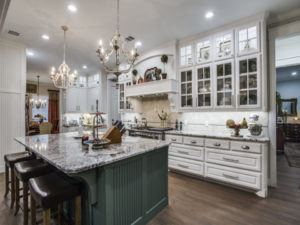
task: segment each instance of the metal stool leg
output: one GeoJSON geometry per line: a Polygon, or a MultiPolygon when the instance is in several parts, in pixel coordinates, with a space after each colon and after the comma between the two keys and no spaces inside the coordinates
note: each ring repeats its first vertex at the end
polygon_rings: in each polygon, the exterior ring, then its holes
{"type": "Polygon", "coordinates": [[[36,203],[33,197],[32,198],[32,194],[30,197],[31,207],[30,205],[31,215],[31,225],[36,225],[36,203]]]}
{"type": "Polygon", "coordinates": [[[28,207],[28,190],[29,192],[28,184],[27,182],[23,182],[23,219],[24,219],[23,223],[24,225],[28,225],[28,210],[29,212],[28,207]]]}
{"type": "Polygon", "coordinates": [[[15,191],[16,195],[15,208],[15,215],[17,214],[20,208],[20,183],[19,179],[15,176],[15,191]]]}
{"type": "Polygon", "coordinates": [[[5,192],[4,197],[8,197],[7,196],[9,192],[9,165],[8,167],[5,163],[5,192]]]}
{"type": "Polygon", "coordinates": [[[43,225],[50,225],[51,221],[51,210],[49,209],[45,210],[43,212],[43,225]]]}
{"type": "Polygon", "coordinates": [[[77,196],[75,199],[75,225],[81,225],[81,196],[77,196]]]}
{"type": "Polygon", "coordinates": [[[14,168],[10,168],[11,176],[11,204],[10,208],[13,209],[15,201],[15,181],[14,168]]]}

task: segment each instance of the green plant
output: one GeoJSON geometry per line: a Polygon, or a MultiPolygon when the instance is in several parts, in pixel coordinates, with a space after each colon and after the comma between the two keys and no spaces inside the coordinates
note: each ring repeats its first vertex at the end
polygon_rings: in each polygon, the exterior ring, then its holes
{"type": "Polygon", "coordinates": [[[168,56],[164,54],[164,55],[161,56],[161,61],[164,65],[164,74],[165,72],[165,66],[168,62],[168,56]]]}
{"type": "Polygon", "coordinates": [[[132,73],[135,77],[138,73],[138,72],[135,68],[133,71],[132,69],[132,73]]]}

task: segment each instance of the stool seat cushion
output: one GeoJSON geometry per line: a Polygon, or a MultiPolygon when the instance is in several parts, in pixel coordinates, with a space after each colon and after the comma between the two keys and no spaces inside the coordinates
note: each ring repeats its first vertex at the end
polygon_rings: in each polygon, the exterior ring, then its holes
{"type": "Polygon", "coordinates": [[[56,207],[58,204],[71,199],[79,195],[80,195],[80,190],[79,183],[75,180],[65,175],[60,174],[56,173],[51,173],[46,175],[29,179],[29,187],[31,194],[37,203],[41,205],[45,209],[56,207]]]}
{"type": "Polygon", "coordinates": [[[27,152],[19,152],[21,153],[16,153],[8,154],[4,156],[5,163],[9,166],[13,166],[15,163],[28,160],[34,159],[36,157],[33,155],[31,155],[27,152]]]}
{"type": "Polygon", "coordinates": [[[48,164],[43,162],[42,160],[34,159],[35,160],[30,160],[16,163],[15,166],[15,173],[19,180],[24,181],[22,182],[27,181],[31,178],[41,176],[47,173],[49,173],[53,171],[53,167],[48,164]]]}

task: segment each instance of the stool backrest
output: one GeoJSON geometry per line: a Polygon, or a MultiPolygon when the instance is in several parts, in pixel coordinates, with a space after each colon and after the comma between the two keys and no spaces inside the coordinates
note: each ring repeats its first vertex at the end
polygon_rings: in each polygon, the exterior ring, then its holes
{"type": "Polygon", "coordinates": [[[41,123],[39,127],[40,133],[41,134],[51,134],[53,124],[52,126],[52,123],[48,122],[44,122],[42,123],[41,123]]]}

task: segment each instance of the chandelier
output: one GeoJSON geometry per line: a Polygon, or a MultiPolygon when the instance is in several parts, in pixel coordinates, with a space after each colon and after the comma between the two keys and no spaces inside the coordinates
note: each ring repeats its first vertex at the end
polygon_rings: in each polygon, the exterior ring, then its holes
{"type": "Polygon", "coordinates": [[[64,33],[64,37],[63,54],[63,62],[56,71],[55,67],[52,67],[51,72],[51,79],[55,87],[62,89],[66,89],[72,86],[74,86],[75,83],[77,78],[77,72],[75,69],[73,73],[70,73],[70,69],[65,60],[66,56],[66,32],[68,29],[68,27],[67,26],[63,26],[61,27],[64,33]]]}
{"type": "Polygon", "coordinates": [[[36,97],[32,97],[29,101],[31,106],[37,108],[37,109],[44,108],[45,108],[47,104],[45,103],[47,103],[46,99],[44,99],[40,98],[39,91],[39,80],[40,76],[37,76],[38,81],[37,86],[37,95],[36,97]]]}
{"type": "Polygon", "coordinates": [[[108,46],[104,48],[102,40],[99,41],[99,47],[96,52],[98,57],[106,72],[115,74],[118,77],[120,74],[127,73],[132,69],[134,63],[139,55],[137,51],[141,44],[140,42],[136,42],[131,51],[128,46],[127,47],[128,43],[120,33],[120,4],[119,0],[117,0],[117,21],[116,30],[115,34],[110,41],[108,46]]]}

